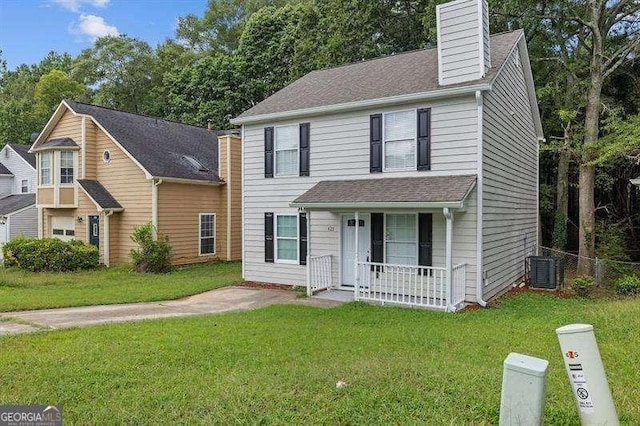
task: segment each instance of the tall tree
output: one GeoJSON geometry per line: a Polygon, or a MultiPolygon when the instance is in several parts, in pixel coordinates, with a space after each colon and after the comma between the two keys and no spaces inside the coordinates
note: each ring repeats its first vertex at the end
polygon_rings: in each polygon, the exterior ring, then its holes
{"type": "Polygon", "coordinates": [[[63,99],[87,100],[88,90],[86,86],[70,78],[67,74],[59,70],[55,69],[41,77],[35,87],[34,98],[35,104],[34,111],[38,118],[42,122],[48,119],[63,99]]]}
{"type": "Polygon", "coordinates": [[[151,73],[154,61],[154,52],[146,42],[122,35],[99,38],[92,47],[81,52],[74,66],[74,76],[82,79],[85,84],[96,87],[94,101],[104,106],[134,112],[145,112],[144,107],[154,84],[151,73]]]}

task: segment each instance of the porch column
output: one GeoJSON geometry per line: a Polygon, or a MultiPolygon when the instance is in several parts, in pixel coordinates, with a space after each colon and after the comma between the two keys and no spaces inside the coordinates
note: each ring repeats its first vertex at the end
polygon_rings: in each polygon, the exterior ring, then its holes
{"type": "Polygon", "coordinates": [[[453,310],[451,305],[452,291],[452,251],[453,229],[453,212],[448,208],[444,208],[443,211],[446,221],[446,240],[445,257],[446,279],[446,285],[447,311],[453,310]]]}
{"type": "Polygon", "coordinates": [[[306,211],[307,243],[306,270],[307,297],[312,297],[311,278],[311,238],[310,240],[311,232],[311,228],[310,224],[311,218],[310,213],[312,213],[308,210],[306,211]]]}
{"type": "Polygon", "coordinates": [[[110,266],[110,222],[109,217],[113,214],[112,210],[104,213],[104,221],[103,225],[104,231],[104,237],[103,247],[104,251],[103,256],[103,262],[107,267],[110,266]]]}
{"type": "Polygon", "coordinates": [[[358,260],[359,244],[359,212],[355,211],[354,215],[355,219],[355,253],[354,270],[355,290],[357,295],[359,283],[358,264],[359,258],[358,260]]]}

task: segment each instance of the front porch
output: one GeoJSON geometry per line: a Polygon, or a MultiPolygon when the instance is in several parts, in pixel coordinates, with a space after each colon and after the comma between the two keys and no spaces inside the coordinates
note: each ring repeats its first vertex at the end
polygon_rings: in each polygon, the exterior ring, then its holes
{"type": "Polygon", "coordinates": [[[450,279],[446,268],[438,267],[427,267],[412,265],[402,265],[357,261],[355,267],[357,271],[354,287],[343,286],[333,282],[332,255],[309,256],[307,266],[307,295],[312,296],[316,295],[331,300],[351,300],[393,305],[400,305],[446,311],[455,311],[464,305],[467,264],[460,264],[452,267],[450,279]]]}

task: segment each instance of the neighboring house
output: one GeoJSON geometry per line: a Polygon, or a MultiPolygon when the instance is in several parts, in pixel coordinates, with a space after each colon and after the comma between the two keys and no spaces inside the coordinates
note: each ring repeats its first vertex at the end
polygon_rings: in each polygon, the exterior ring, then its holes
{"type": "Polygon", "coordinates": [[[437,6],[438,48],[422,50],[311,72],[231,121],[242,125],[243,147],[243,273],[245,280],[308,286],[308,292],[334,287],[351,289],[357,299],[423,306],[452,311],[467,302],[482,303],[504,292],[524,275],[524,258],[536,248],[538,234],[538,142],[543,137],[525,38],[522,30],[489,36],[487,2],[475,0],[461,0],[437,6]]]}
{"type": "Polygon", "coordinates": [[[135,226],[152,223],[160,235],[167,235],[173,248],[173,264],[205,262],[217,259],[232,260],[241,258],[241,197],[240,140],[234,133],[215,132],[198,127],[66,100],[61,103],[31,148],[36,155],[38,174],[37,199],[40,237],[75,238],[99,246],[101,260],[105,265],[129,262],[129,251],[136,246],[131,237],[135,226]]]}
{"type": "MultiPolygon", "coordinates": [[[[28,152],[30,147],[17,144],[7,144],[0,151],[0,246],[6,242],[20,235],[27,237],[37,237],[37,212],[35,198],[36,171],[35,156],[28,152]]],[[[3,253],[0,249],[0,260],[3,253]]]]}

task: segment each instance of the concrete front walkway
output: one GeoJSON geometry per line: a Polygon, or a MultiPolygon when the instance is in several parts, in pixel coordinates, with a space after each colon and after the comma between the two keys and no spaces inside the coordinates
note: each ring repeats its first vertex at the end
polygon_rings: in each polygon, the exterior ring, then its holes
{"type": "Polygon", "coordinates": [[[298,298],[296,293],[291,291],[241,287],[227,287],[172,301],[111,305],[107,305],[28,311],[0,313],[0,335],[32,332],[47,329],[56,329],[149,319],[221,313],[235,311],[255,309],[275,304],[299,304],[322,307],[335,307],[343,302],[337,301],[298,298]]]}

